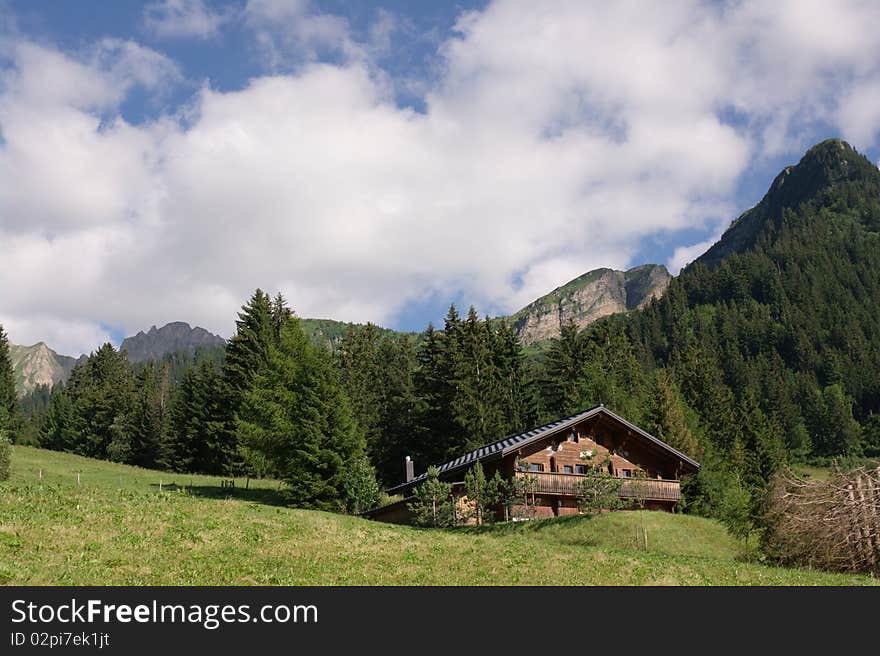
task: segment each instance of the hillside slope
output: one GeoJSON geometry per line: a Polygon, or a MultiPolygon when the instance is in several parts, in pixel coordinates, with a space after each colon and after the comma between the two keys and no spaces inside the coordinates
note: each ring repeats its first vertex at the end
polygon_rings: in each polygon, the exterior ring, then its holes
{"type": "Polygon", "coordinates": [[[17,445],[13,454],[13,480],[0,485],[0,583],[31,585],[65,584],[70,585],[536,585],[841,585],[877,583],[871,578],[772,568],[737,561],[737,546],[718,523],[696,517],[645,512],[650,544],[648,551],[635,549],[632,539],[639,513],[615,513],[591,519],[578,517],[477,529],[430,530],[388,525],[348,516],[274,506],[274,483],[251,482],[251,489],[220,489],[218,479],[156,472],[17,445]],[[37,477],[40,469],[43,474],[42,490],[37,477]]]}
{"type": "MultiPolygon", "coordinates": [[[[368,324],[359,324],[327,319],[302,318],[299,323],[314,344],[327,347],[333,350],[342,339],[350,328],[356,331],[364,329],[368,324]]],[[[394,337],[408,335],[418,340],[420,333],[409,333],[376,326],[379,334],[383,336],[394,337]]]]}

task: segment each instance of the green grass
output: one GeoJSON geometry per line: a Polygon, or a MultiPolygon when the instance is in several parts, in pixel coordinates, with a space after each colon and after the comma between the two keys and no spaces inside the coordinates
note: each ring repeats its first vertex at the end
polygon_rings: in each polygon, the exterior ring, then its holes
{"type": "Polygon", "coordinates": [[[387,525],[358,518],[278,506],[277,482],[251,482],[251,489],[222,490],[216,477],[171,475],[19,446],[14,448],[12,480],[0,485],[0,583],[28,585],[222,585],[452,584],[457,585],[526,584],[579,585],[827,585],[876,583],[872,578],[768,567],[739,560],[737,546],[718,523],[701,518],[657,513],[614,513],[592,518],[579,517],[443,531],[387,525]],[[635,530],[644,520],[650,544],[647,550],[636,548],[635,530]],[[40,468],[44,475],[42,489],[37,481],[40,468]]]}

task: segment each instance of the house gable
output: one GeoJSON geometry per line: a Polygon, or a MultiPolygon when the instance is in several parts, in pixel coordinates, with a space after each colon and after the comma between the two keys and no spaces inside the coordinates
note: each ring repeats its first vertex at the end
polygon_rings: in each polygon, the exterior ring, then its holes
{"type": "MultiPolygon", "coordinates": [[[[512,475],[517,458],[530,454],[539,463],[541,456],[536,455],[555,442],[564,442],[573,430],[591,441],[597,457],[603,455],[603,448],[611,460],[612,468],[620,471],[642,469],[651,477],[676,478],[680,475],[694,472],[700,467],[698,463],[640,428],[625,420],[603,406],[603,404],[590,409],[480,447],[438,467],[441,479],[450,480],[477,462],[485,464],[499,462],[490,469],[500,468],[505,475],[512,475]]],[[[425,479],[428,475],[422,474],[412,480],[387,490],[391,494],[406,493],[425,479]]],[[[571,459],[568,454],[575,454],[580,460],[580,451],[572,448],[566,453],[565,460],[571,459]]],[[[576,463],[572,460],[561,465],[574,467],[576,463]]],[[[551,464],[547,455],[547,465],[551,464]]]]}

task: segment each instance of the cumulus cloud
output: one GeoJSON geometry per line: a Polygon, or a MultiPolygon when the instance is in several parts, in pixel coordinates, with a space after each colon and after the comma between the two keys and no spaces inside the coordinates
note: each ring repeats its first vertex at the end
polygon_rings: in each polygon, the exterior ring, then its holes
{"type": "Polygon", "coordinates": [[[317,11],[309,0],[248,0],[242,13],[246,27],[251,30],[258,47],[271,70],[288,69],[291,64],[316,60],[322,55],[335,55],[344,59],[362,59],[366,54],[365,48],[351,37],[348,21],[343,17],[317,11]]]}
{"type": "Polygon", "coordinates": [[[143,11],[144,26],[158,37],[167,38],[179,38],[194,37],[204,39],[214,36],[233,13],[231,10],[218,11],[207,6],[204,0],[162,0],[147,5],[143,11]]]}
{"type": "MultiPolygon", "coordinates": [[[[106,41],[93,52],[72,54],[20,40],[0,89],[0,258],[0,317],[15,342],[32,342],[72,327],[65,343],[70,353],[94,349],[109,325],[126,334],[163,321],[185,320],[229,336],[236,309],[256,286],[284,292],[299,314],[389,324],[407,303],[460,294],[486,312],[510,312],[592,267],[629,265],[642,237],[697,227],[712,230],[732,217],[731,197],[741,173],[757,158],[803,151],[815,125],[824,121],[866,139],[875,137],[880,117],[862,107],[877,83],[880,45],[869,26],[880,24],[880,4],[776,3],[557,3],[494,2],[482,11],[463,14],[437,54],[439,77],[424,88],[424,112],[400,107],[370,50],[385,48],[393,21],[383,15],[368,44],[355,41],[344,18],[317,12],[309,3],[252,0],[243,9],[247,28],[268,58],[268,73],[231,92],[203,86],[186,107],[186,122],[175,114],[134,126],[117,112],[134,85],[155,93],[179,75],[173,62],[135,43],[106,41]]],[[[707,247],[708,243],[677,249],[669,265],[676,270],[707,247]]]]}

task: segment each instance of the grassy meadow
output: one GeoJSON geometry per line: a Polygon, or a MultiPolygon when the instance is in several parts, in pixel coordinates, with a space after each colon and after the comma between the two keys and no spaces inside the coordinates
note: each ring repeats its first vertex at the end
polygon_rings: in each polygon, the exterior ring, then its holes
{"type": "Polygon", "coordinates": [[[593,518],[575,517],[474,528],[435,530],[388,525],[348,516],[286,508],[279,503],[277,481],[237,481],[234,489],[220,487],[220,478],[163,473],[16,445],[11,479],[0,485],[0,583],[18,585],[510,585],[876,585],[873,578],[769,567],[743,561],[739,546],[717,522],[697,517],[648,512],[612,513],[593,518]],[[636,544],[643,522],[648,534],[648,549],[636,544]]]}

